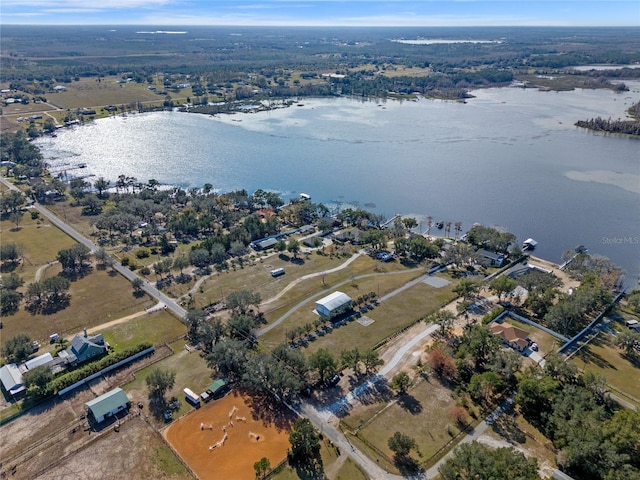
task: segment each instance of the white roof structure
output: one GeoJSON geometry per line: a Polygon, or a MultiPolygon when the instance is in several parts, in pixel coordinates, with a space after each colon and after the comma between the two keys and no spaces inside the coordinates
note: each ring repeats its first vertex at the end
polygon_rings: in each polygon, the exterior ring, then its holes
{"type": "Polygon", "coordinates": [[[0,379],[5,389],[9,394],[14,395],[21,392],[26,389],[22,383],[22,375],[17,365],[13,363],[5,365],[0,368],[0,379]]]}
{"type": "Polygon", "coordinates": [[[52,355],[48,352],[47,352],[24,363],[27,369],[27,370],[31,370],[39,366],[45,365],[53,360],[52,355]]]}
{"type": "Polygon", "coordinates": [[[321,299],[316,302],[316,310],[320,315],[325,316],[330,316],[334,312],[338,311],[342,308],[346,306],[351,304],[352,300],[348,295],[339,291],[337,291],[321,299]]]}

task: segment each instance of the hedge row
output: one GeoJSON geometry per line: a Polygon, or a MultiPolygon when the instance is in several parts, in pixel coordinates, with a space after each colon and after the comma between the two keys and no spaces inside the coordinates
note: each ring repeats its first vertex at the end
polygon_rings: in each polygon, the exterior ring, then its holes
{"type": "Polygon", "coordinates": [[[152,347],[151,343],[145,342],[132,348],[118,352],[112,353],[98,360],[56,377],[48,383],[43,392],[45,396],[52,395],[87,377],[121,361],[144,350],[152,347]]]}

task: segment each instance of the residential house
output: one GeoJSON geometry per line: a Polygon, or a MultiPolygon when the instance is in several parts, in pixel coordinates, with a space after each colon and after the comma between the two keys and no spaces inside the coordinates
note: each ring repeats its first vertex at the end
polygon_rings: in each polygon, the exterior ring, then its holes
{"type": "Polygon", "coordinates": [[[483,249],[478,249],[477,252],[480,256],[489,260],[493,266],[501,267],[505,260],[505,255],[493,252],[483,249]]]}
{"type": "Polygon", "coordinates": [[[498,335],[502,338],[504,343],[513,348],[521,352],[525,350],[529,345],[531,343],[527,332],[512,325],[507,323],[499,323],[495,322],[490,325],[490,330],[493,334],[498,335]]]}
{"type": "Polygon", "coordinates": [[[103,335],[99,334],[91,337],[87,335],[86,328],[83,335],[78,334],[72,339],[70,347],[58,353],[59,357],[64,359],[67,364],[76,365],[84,362],[88,360],[102,355],[107,352],[108,345],[104,340],[103,335]]]}

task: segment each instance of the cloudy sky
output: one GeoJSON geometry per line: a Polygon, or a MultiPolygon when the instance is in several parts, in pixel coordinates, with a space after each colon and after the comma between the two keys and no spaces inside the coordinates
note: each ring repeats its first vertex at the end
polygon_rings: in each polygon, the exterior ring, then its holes
{"type": "Polygon", "coordinates": [[[640,26],[640,0],[493,0],[226,0],[3,0],[0,9],[0,24],[93,24],[200,25],[281,25],[358,26],[494,26],[498,25],[519,26],[527,25],[572,26],[640,26]]]}

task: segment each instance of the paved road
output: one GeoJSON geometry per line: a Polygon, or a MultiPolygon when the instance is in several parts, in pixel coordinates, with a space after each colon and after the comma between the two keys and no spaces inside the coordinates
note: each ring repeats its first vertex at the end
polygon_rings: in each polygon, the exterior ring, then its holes
{"type": "MultiPolygon", "coordinates": [[[[390,361],[385,366],[374,379],[365,382],[334,403],[320,410],[310,403],[302,401],[291,408],[299,414],[307,418],[336,445],[366,471],[367,475],[372,479],[388,479],[399,480],[404,477],[390,474],[383,469],[350,443],[346,436],[332,425],[330,421],[333,414],[344,403],[354,399],[361,393],[379,381],[403,360],[408,352],[427,336],[438,328],[432,325],[427,327],[409,341],[400,345],[390,361]]],[[[37,210],[53,224],[80,243],[86,246],[94,253],[99,249],[96,245],[47,209],[38,204],[34,204],[33,208],[37,210]]],[[[158,299],[170,310],[181,319],[187,312],[173,300],[147,282],[142,287],[148,294],[158,299]]],[[[488,427],[490,422],[501,414],[506,404],[503,404],[461,442],[467,442],[478,438],[488,427]]],[[[114,261],[113,266],[115,270],[131,281],[139,277],[133,272],[114,261]]],[[[434,478],[438,473],[438,467],[453,453],[450,453],[420,477],[425,478],[434,478]]],[[[394,292],[385,296],[387,298],[425,279],[421,277],[394,292]]],[[[346,267],[359,256],[361,251],[342,265],[330,271],[334,271],[346,267]]],[[[19,191],[13,184],[0,177],[1,181],[11,189],[19,191]]],[[[291,312],[296,310],[301,304],[309,301],[309,297],[299,304],[292,308],[291,312]]],[[[323,275],[327,271],[309,275],[307,278],[323,275]]],[[[271,328],[286,318],[287,313],[271,326],[271,328]]],[[[260,334],[266,333],[267,329],[263,329],[260,334]]]]}
{"type": "MultiPolygon", "coordinates": [[[[32,208],[36,209],[54,225],[78,242],[88,247],[94,253],[98,251],[98,247],[92,242],[68,224],[59,218],[50,211],[38,203],[34,203],[32,208]]],[[[160,291],[148,282],[144,282],[143,288],[146,293],[162,302],[171,311],[181,319],[186,315],[186,311],[171,298],[160,291]]],[[[136,274],[113,259],[113,268],[130,281],[139,278],[136,274]]],[[[22,192],[15,186],[4,178],[0,177],[0,181],[5,184],[8,188],[22,192]]]]}

